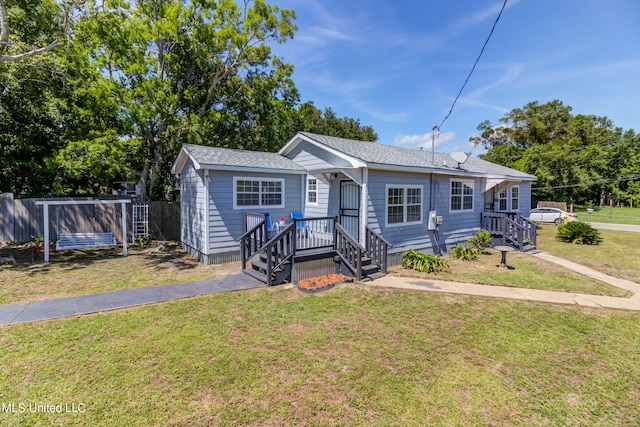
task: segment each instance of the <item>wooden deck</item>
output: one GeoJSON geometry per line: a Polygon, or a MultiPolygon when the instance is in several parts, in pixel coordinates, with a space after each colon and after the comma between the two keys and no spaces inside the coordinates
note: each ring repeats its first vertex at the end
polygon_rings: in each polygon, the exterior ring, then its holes
{"type": "Polygon", "coordinates": [[[296,218],[273,234],[268,234],[265,214],[247,214],[247,232],[241,237],[242,267],[246,273],[270,285],[274,285],[286,280],[295,280],[295,268],[303,268],[306,262],[331,258],[349,271],[359,280],[373,279],[381,274],[386,274],[388,242],[367,227],[367,244],[364,248],[348,234],[337,222],[337,217],[307,218],[296,218]],[[252,268],[247,267],[248,262],[252,268]]]}

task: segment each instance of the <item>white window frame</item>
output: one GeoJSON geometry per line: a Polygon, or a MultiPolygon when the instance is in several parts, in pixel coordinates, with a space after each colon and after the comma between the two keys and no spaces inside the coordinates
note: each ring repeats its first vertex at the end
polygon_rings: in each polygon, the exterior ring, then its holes
{"type": "Polygon", "coordinates": [[[393,227],[413,225],[422,224],[424,220],[424,190],[423,185],[393,184],[387,184],[385,187],[385,227],[393,227]],[[402,196],[403,200],[402,205],[391,205],[394,206],[403,206],[403,222],[389,223],[388,211],[389,207],[389,189],[403,189],[403,194],[402,196]],[[420,190],[420,202],[418,206],[420,206],[419,213],[420,211],[420,220],[408,222],[407,219],[407,206],[417,206],[413,203],[407,203],[407,190],[416,189],[420,190]]]}
{"type": "Polygon", "coordinates": [[[510,188],[510,206],[512,211],[518,211],[519,209],[519,198],[520,193],[518,184],[510,188]],[[514,189],[518,191],[515,192],[517,193],[515,198],[514,199],[513,192],[514,189]],[[515,208],[513,205],[513,201],[516,200],[516,204],[515,208]]]}
{"type": "Polygon", "coordinates": [[[313,177],[308,177],[306,183],[306,203],[307,205],[316,206],[318,205],[318,179],[313,177]],[[310,196],[313,192],[315,195],[315,202],[310,201],[310,196]],[[315,189],[311,190],[311,181],[313,181],[315,186],[315,189]]]}
{"type": "Polygon", "coordinates": [[[503,192],[502,190],[498,195],[498,212],[506,212],[510,211],[510,207],[509,198],[510,190],[509,188],[505,188],[503,192]],[[504,208],[502,208],[502,204],[504,201],[504,208]]]}
{"type": "Polygon", "coordinates": [[[233,176],[233,210],[260,209],[280,209],[285,207],[285,178],[251,177],[237,177],[233,176]],[[258,205],[237,205],[237,198],[238,194],[237,189],[237,185],[238,181],[258,181],[259,183],[258,199],[259,203],[258,205]],[[263,195],[263,184],[266,182],[279,182],[281,185],[281,203],[277,205],[266,205],[262,203],[263,195]]]}
{"type": "Polygon", "coordinates": [[[518,211],[519,207],[519,186],[515,185],[507,188],[499,193],[498,194],[498,205],[496,209],[497,212],[511,212],[518,211]],[[504,209],[501,208],[500,203],[504,199],[506,208],[504,209]],[[516,191],[516,196],[515,198],[513,192],[514,188],[516,191]],[[516,201],[516,205],[514,208],[514,199],[516,201]],[[505,197],[501,197],[504,193],[505,197]]]}
{"type": "Polygon", "coordinates": [[[475,211],[475,181],[471,180],[459,179],[451,179],[449,187],[449,213],[466,213],[475,211]],[[462,187],[462,194],[458,195],[452,194],[453,188],[453,183],[461,183],[462,187]],[[464,209],[464,202],[465,196],[471,196],[471,209],[464,209]],[[453,196],[460,197],[460,209],[453,209],[453,196]],[[464,195],[464,190],[465,186],[470,187],[471,189],[471,194],[464,195]]]}

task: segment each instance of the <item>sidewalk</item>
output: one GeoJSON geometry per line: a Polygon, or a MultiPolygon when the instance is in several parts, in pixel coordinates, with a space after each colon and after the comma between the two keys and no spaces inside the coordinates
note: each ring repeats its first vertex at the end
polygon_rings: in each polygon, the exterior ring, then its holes
{"type": "Polygon", "coordinates": [[[488,285],[484,285],[436,280],[426,280],[411,278],[387,276],[370,282],[370,286],[375,286],[446,293],[451,293],[541,302],[627,310],[640,311],[640,284],[626,280],[612,277],[584,266],[541,252],[533,256],[555,263],[578,273],[634,293],[631,298],[626,298],[541,290],[488,285]]]}
{"type": "Polygon", "coordinates": [[[244,274],[236,274],[228,276],[195,282],[135,289],[36,302],[0,306],[0,325],[6,325],[93,313],[141,305],[168,301],[201,295],[257,288],[265,285],[264,284],[244,274]]]}

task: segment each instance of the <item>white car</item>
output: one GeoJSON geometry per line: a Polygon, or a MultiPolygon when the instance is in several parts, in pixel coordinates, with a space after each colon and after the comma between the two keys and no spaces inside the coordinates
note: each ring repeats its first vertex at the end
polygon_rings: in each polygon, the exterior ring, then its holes
{"type": "Polygon", "coordinates": [[[538,208],[530,210],[530,215],[529,220],[541,223],[553,223],[557,225],[564,221],[565,217],[569,221],[577,221],[578,219],[576,214],[567,212],[556,208],[545,207],[543,208],[538,208]]]}

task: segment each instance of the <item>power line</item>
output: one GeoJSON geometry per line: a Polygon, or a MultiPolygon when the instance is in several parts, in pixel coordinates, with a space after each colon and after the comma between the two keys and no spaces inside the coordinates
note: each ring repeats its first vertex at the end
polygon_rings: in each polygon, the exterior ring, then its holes
{"type": "Polygon", "coordinates": [[[619,178],[617,179],[613,179],[597,181],[590,182],[578,184],[571,184],[545,187],[531,188],[531,191],[546,190],[562,189],[569,188],[574,188],[582,186],[589,186],[607,184],[618,182],[633,181],[640,180],[640,174],[632,176],[619,178]]]}
{"type": "Polygon", "coordinates": [[[442,126],[452,113],[455,106],[462,92],[467,84],[477,65],[488,43],[505,8],[508,0],[504,0],[504,2],[500,11],[485,42],[477,58],[474,63],[472,68],[455,98],[449,111],[442,121],[438,127],[437,125],[438,130],[442,126]]]}

